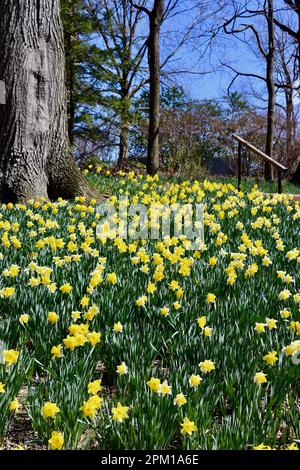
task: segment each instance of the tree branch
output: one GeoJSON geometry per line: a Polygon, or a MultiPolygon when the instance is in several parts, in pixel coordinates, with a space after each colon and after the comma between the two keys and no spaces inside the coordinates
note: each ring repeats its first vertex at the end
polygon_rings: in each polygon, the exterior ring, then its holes
{"type": "Polygon", "coordinates": [[[145,13],[149,16],[151,15],[151,11],[149,9],[142,5],[135,4],[133,1],[134,0],[129,0],[129,1],[131,5],[132,6],[139,10],[144,12],[145,13]]]}
{"type": "Polygon", "coordinates": [[[283,31],[287,33],[296,39],[297,39],[297,32],[293,31],[290,27],[282,23],[278,20],[275,17],[274,19],[274,23],[283,31]]]}
{"type": "Polygon", "coordinates": [[[221,61],[220,60],[221,65],[228,68],[232,71],[238,76],[242,76],[255,78],[258,79],[265,81],[266,81],[266,78],[262,76],[257,74],[251,73],[242,72],[238,71],[231,66],[227,64],[225,64],[221,61]]]}

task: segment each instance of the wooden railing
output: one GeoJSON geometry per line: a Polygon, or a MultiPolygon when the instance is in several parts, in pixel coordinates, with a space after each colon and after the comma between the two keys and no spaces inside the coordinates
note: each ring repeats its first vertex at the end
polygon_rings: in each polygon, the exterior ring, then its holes
{"type": "Polygon", "coordinates": [[[258,157],[264,161],[268,163],[277,169],[278,181],[278,193],[281,194],[282,192],[282,172],[288,171],[288,168],[278,162],[242,138],[236,134],[233,134],[233,139],[238,142],[238,189],[240,190],[241,185],[242,173],[242,147],[254,153],[258,157]]]}

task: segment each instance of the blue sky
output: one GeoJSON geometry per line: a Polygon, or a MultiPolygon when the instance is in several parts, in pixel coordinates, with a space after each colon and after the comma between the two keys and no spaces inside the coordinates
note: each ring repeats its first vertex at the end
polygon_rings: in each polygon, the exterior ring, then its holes
{"type": "MultiPolygon", "coordinates": [[[[214,45],[202,57],[204,46],[200,46],[204,39],[198,39],[197,34],[204,29],[212,25],[214,18],[207,17],[206,24],[203,23],[195,29],[194,36],[186,45],[179,50],[175,57],[174,64],[174,68],[178,68],[184,70],[191,70],[193,73],[185,73],[181,75],[175,75],[175,81],[182,85],[192,98],[197,99],[207,99],[221,97],[226,94],[227,88],[233,76],[231,72],[222,67],[220,60],[229,63],[244,71],[248,71],[250,62],[253,70],[258,71],[260,66],[256,63],[253,63],[253,59],[247,48],[229,36],[224,37],[220,36],[214,41],[214,45]],[[204,71],[208,74],[203,75],[204,71]]],[[[170,20],[164,24],[161,45],[161,54],[162,60],[172,48],[173,45],[179,42],[184,32],[193,20],[196,10],[192,10],[191,13],[183,14],[170,20]]],[[[186,7],[197,3],[192,0],[183,0],[182,4],[186,7]]],[[[243,85],[242,80],[238,80],[234,88],[239,88],[243,85]]],[[[218,14],[219,17],[218,22],[223,22],[221,18],[223,13],[221,9],[218,14]]],[[[173,63],[170,64],[172,69],[173,63]]]]}
{"type": "MultiPolygon", "coordinates": [[[[204,57],[200,57],[201,52],[200,41],[195,40],[182,48],[177,54],[175,64],[185,70],[192,70],[194,74],[184,74],[175,78],[194,99],[200,99],[221,98],[226,94],[227,88],[235,74],[225,67],[222,66],[220,62],[229,64],[241,72],[250,72],[265,76],[265,64],[263,59],[254,53],[257,50],[255,41],[253,37],[247,35],[247,39],[251,39],[246,44],[229,35],[220,35],[210,51],[210,54],[206,53],[204,57]],[[205,75],[195,75],[196,72],[202,73],[205,71],[210,72],[205,75]]],[[[232,91],[237,91],[246,94],[259,106],[264,107],[264,101],[259,98],[266,98],[266,87],[263,81],[252,78],[239,77],[233,86],[232,91]],[[252,97],[252,88],[255,88],[256,97],[252,97]]],[[[172,19],[169,24],[165,26],[166,31],[168,28],[167,38],[162,41],[161,52],[162,58],[165,54],[165,45],[168,49],[168,39],[171,43],[175,29],[176,31],[175,35],[177,42],[184,29],[191,21],[191,15],[180,15],[180,17],[172,19]]],[[[222,16],[228,18],[229,13],[222,9],[218,13],[218,18],[215,18],[216,23],[221,24],[224,19],[222,16]]],[[[260,34],[266,24],[266,20],[262,18],[255,23],[260,34]]],[[[276,11],[276,16],[281,15],[281,19],[286,20],[288,13],[276,11]]],[[[282,0],[275,0],[274,5],[278,11],[282,5],[282,0]]],[[[196,0],[183,0],[184,4],[194,5],[196,0]]],[[[253,0],[253,7],[257,7],[258,2],[253,0]]],[[[209,26],[215,19],[208,18],[209,26]]],[[[248,23],[252,20],[244,20],[244,23],[248,23]]],[[[238,38],[242,38],[241,34],[238,38]]]]}
{"type": "MultiPolygon", "coordinates": [[[[238,39],[226,34],[219,34],[210,48],[203,54],[204,47],[203,43],[208,36],[199,36],[209,29],[214,29],[219,25],[221,33],[225,19],[231,17],[230,4],[229,0],[181,0],[177,5],[181,12],[163,23],[161,35],[161,61],[178,45],[189,25],[194,21],[195,16],[199,13],[198,4],[208,4],[209,8],[200,12],[201,19],[193,31],[191,38],[177,53],[168,65],[168,69],[175,71],[179,69],[186,73],[171,75],[175,82],[182,86],[192,99],[204,100],[202,99],[222,98],[227,92],[227,88],[235,74],[227,68],[222,66],[221,62],[228,64],[242,72],[250,72],[265,76],[265,64],[262,58],[255,54],[257,48],[252,33],[247,35],[248,43],[244,43],[238,39]],[[217,15],[213,16],[210,12],[217,7],[217,15]]],[[[232,89],[248,96],[258,108],[265,108],[266,88],[265,81],[241,77],[236,80],[232,89]],[[256,96],[252,97],[254,88],[256,96]]],[[[148,18],[144,15],[137,29],[137,38],[136,51],[140,49],[148,34],[148,18]]],[[[147,55],[145,54],[142,64],[142,72],[135,77],[136,85],[148,74],[147,61],[147,55]]],[[[266,28],[266,20],[263,18],[254,20],[260,34],[266,28]]],[[[282,20],[287,13],[277,12],[283,4],[283,0],[275,0],[276,15],[283,15],[282,20]]],[[[263,0],[248,0],[251,7],[255,8],[263,0]]],[[[148,8],[153,5],[153,0],[149,0],[148,8]]],[[[242,21],[249,23],[252,19],[242,21]]],[[[101,43],[101,39],[95,40],[101,43]]],[[[238,36],[242,40],[242,35],[238,36]]]]}

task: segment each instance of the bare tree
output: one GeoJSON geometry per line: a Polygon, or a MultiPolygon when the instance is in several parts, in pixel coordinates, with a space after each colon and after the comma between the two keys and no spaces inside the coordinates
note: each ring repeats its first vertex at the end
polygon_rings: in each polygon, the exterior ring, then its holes
{"type": "Polygon", "coordinates": [[[156,174],[160,166],[159,151],[160,106],[160,83],[162,75],[170,75],[176,73],[186,73],[187,71],[175,70],[167,72],[165,68],[170,62],[190,37],[192,32],[200,20],[200,15],[193,10],[198,10],[200,5],[204,8],[200,0],[192,3],[176,0],[169,0],[166,2],[163,0],[155,0],[151,1],[151,8],[144,5],[142,6],[132,0],[129,0],[130,4],[147,15],[149,28],[147,40],[149,76],[150,93],[149,96],[149,129],[148,138],[147,169],[149,174],[156,174]],[[183,32],[177,32],[179,39],[176,45],[171,50],[163,60],[161,60],[160,53],[160,46],[161,26],[169,19],[180,18],[184,13],[188,13],[193,19],[183,32]]]}
{"type": "Polygon", "coordinates": [[[165,13],[165,9],[164,0],[154,0],[152,11],[145,7],[135,4],[130,0],[132,5],[137,8],[137,9],[146,13],[149,19],[149,34],[147,40],[148,54],[149,76],[150,93],[149,96],[149,128],[148,141],[147,164],[147,170],[150,175],[156,174],[159,168],[159,138],[160,116],[160,46],[159,44],[161,24],[165,13]]]}
{"type": "MultiPolygon", "coordinates": [[[[299,84],[300,76],[300,0],[283,0],[284,7],[278,8],[279,12],[279,16],[282,11],[292,13],[292,16],[295,21],[296,25],[294,26],[291,25],[291,19],[289,15],[285,15],[285,20],[275,14],[274,23],[284,32],[288,34],[297,47],[296,57],[298,68],[296,78],[299,84]]],[[[293,177],[293,181],[300,183],[300,157],[298,157],[298,163],[296,162],[295,170],[293,177]]]]}
{"type": "Polygon", "coordinates": [[[280,30],[276,37],[276,57],[275,64],[276,84],[278,88],[284,95],[284,105],[280,105],[284,112],[285,120],[285,163],[288,168],[293,167],[294,163],[294,154],[296,131],[296,121],[294,105],[294,96],[295,92],[293,88],[293,84],[296,80],[294,63],[295,65],[295,46],[288,35],[280,30]]]}
{"type": "MultiPolygon", "coordinates": [[[[265,75],[260,75],[256,73],[244,73],[226,64],[235,74],[229,86],[229,91],[235,80],[240,76],[250,77],[265,81],[268,95],[267,118],[267,127],[265,147],[265,153],[271,157],[273,156],[274,125],[275,119],[275,95],[274,72],[275,48],[275,35],[273,18],[274,14],[273,4],[273,0],[264,0],[262,4],[259,1],[256,7],[248,8],[248,2],[241,8],[237,1],[232,2],[234,12],[230,18],[224,22],[224,29],[227,34],[237,35],[244,34],[244,41],[249,43],[249,36],[245,36],[245,32],[251,32],[251,39],[254,39],[258,50],[265,63],[265,75]],[[264,44],[264,38],[256,26],[255,21],[258,17],[264,17],[267,27],[267,45],[264,44]]],[[[271,164],[265,163],[265,180],[272,180],[273,177],[271,164]]]]}
{"type": "MultiPolygon", "coordinates": [[[[266,61],[266,82],[268,93],[267,127],[265,153],[273,158],[274,122],[275,124],[275,97],[274,74],[275,46],[275,37],[273,17],[274,17],[273,0],[266,0],[263,7],[265,17],[267,22],[268,42],[267,51],[261,50],[264,52],[266,61]]],[[[273,170],[271,164],[265,164],[265,180],[273,180],[273,170]]]]}
{"type": "Polygon", "coordinates": [[[60,196],[66,198],[82,195],[91,195],[92,191],[87,185],[70,154],[69,149],[67,130],[65,89],[64,50],[62,27],[60,17],[60,0],[30,0],[30,6],[26,0],[2,0],[0,4],[0,80],[5,81],[7,92],[6,105],[0,105],[0,183],[2,200],[14,202],[39,197],[55,199],[60,196]]]}
{"type": "Polygon", "coordinates": [[[275,25],[279,27],[281,30],[289,35],[297,45],[297,51],[296,56],[297,54],[298,68],[298,78],[300,78],[300,0],[283,0],[283,6],[278,6],[278,15],[274,15],[274,21],[275,25]],[[284,13],[290,12],[294,14],[295,16],[297,27],[293,27],[291,24],[289,15],[285,15],[287,21],[285,21],[279,16],[281,12],[286,12],[284,13]]]}

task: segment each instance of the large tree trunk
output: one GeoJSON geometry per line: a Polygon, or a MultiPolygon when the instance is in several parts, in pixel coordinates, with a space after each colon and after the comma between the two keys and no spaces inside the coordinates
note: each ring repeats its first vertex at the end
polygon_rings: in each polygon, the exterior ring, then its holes
{"type": "MultiPolygon", "coordinates": [[[[265,153],[272,158],[273,156],[273,143],[274,133],[275,111],[275,91],[273,71],[274,66],[275,50],[275,37],[274,33],[273,12],[273,0],[268,0],[268,10],[267,14],[268,30],[268,46],[267,63],[266,78],[268,94],[267,128],[266,144],[265,149],[265,153]]],[[[273,179],[273,170],[271,165],[265,162],[265,169],[264,173],[265,177],[265,180],[270,181],[273,179]]]]}
{"type": "Polygon", "coordinates": [[[119,152],[118,165],[121,165],[127,162],[129,153],[129,132],[128,123],[124,120],[121,125],[120,132],[119,152]]]}
{"type": "Polygon", "coordinates": [[[128,160],[129,148],[129,113],[130,107],[129,88],[128,86],[127,75],[124,80],[125,80],[125,85],[121,92],[121,104],[120,121],[121,119],[120,128],[119,154],[118,160],[118,164],[121,165],[128,160]]]}
{"type": "Polygon", "coordinates": [[[32,198],[44,197],[54,199],[58,197],[69,198],[79,195],[92,195],[92,191],[87,186],[70,153],[68,140],[65,83],[65,68],[63,34],[60,16],[60,0],[0,0],[0,80],[5,81],[7,93],[6,105],[0,107],[0,187],[2,200],[15,202],[32,198]]]}
{"type": "Polygon", "coordinates": [[[68,128],[68,133],[70,144],[73,145],[74,141],[74,136],[75,114],[75,85],[76,81],[75,76],[75,70],[73,58],[73,54],[72,33],[69,31],[65,31],[65,42],[66,64],[66,74],[67,96],[67,106],[68,128]]]}
{"type": "Polygon", "coordinates": [[[150,23],[150,28],[148,42],[148,57],[150,78],[149,115],[149,128],[148,147],[147,170],[150,175],[156,174],[159,169],[160,164],[159,149],[160,110],[160,49],[159,45],[160,31],[161,24],[164,12],[164,0],[155,0],[153,9],[149,17],[150,23]]]}

